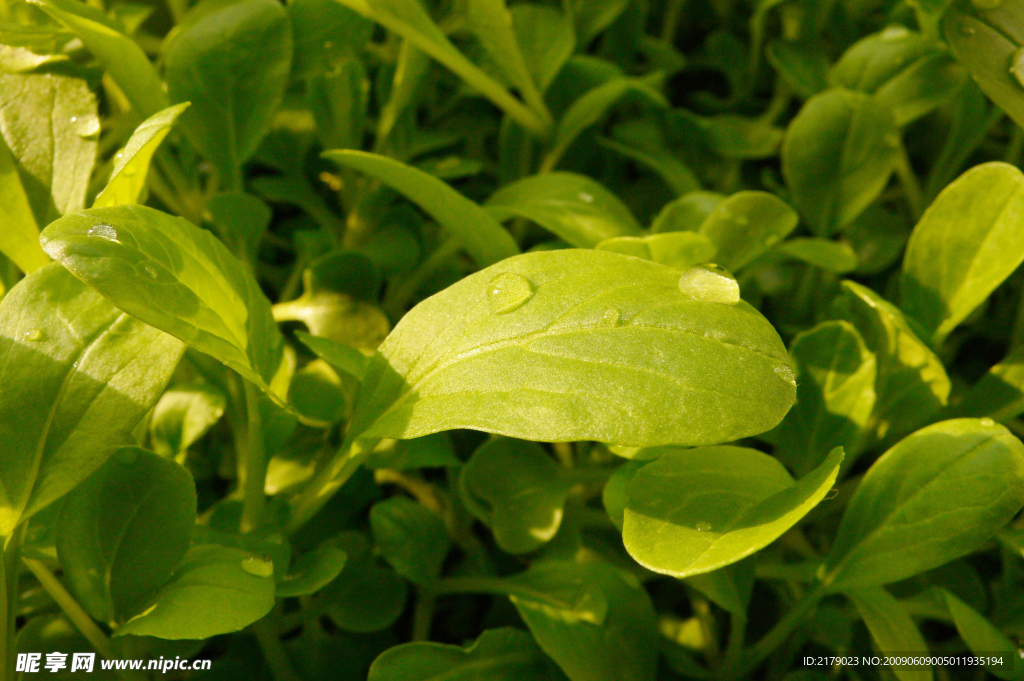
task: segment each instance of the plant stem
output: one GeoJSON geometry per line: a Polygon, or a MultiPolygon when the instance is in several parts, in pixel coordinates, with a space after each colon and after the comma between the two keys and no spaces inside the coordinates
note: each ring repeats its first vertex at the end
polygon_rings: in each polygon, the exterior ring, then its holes
{"type": "Polygon", "coordinates": [[[724,667],[728,669],[735,665],[741,658],[746,635],[747,619],[745,613],[730,612],[730,627],[725,654],[723,662],[724,667]]]}
{"type": "Polygon", "coordinates": [[[14,529],[11,535],[3,539],[2,554],[0,558],[0,681],[12,681],[16,678],[15,665],[15,640],[18,593],[20,545],[24,532],[24,523],[22,526],[14,529]]]}
{"type": "Polygon", "coordinates": [[[293,670],[291,662],[279,637],[278,628],[276,624],[277,618],[272,615],[261,619],[250,627],[258,643],[269,668],[274,681],[301,681],[301,677],[293,670]]]}
{"type": "Polygon", "coordinates": [[[813,609],[825,594],[826,586],[820,582],[804,595],[802,599],[792,608],[786,614],[769,632],[743,655],[736,664],[724,670],[723,678],[732,679],[739,679],[747,676],[753,671],[779,647],[796,629],[802,622],[809,611],[813,609]]]}
{"type": "Polygon", "coordinates": [[[662,41],[670,45],[673,45],[681,14],[686,0],[668,0],[666,6],[662,21],[660,37],[662,41]]]}
{"type": "Polygon", "coordinates": [[[289,533],[294,533],[313,517],[340,487],[357,471],[376,444],[376,440],[356,440],[344,443],[332,460],[310,481],[293,503],[293,509],[289,529],[289,533]]]}
{"type": "Polygon", "coordinates": [[[915,222],[920,218],[925,208],[925,200],[923,191],[916,175],[913,170],[904,144],[899,139],[895,170],[904,192],[907,205],[915,222]]]}
{"type": "Polygon", "coordinates": [[[412,641],[425,641],[429,639],[436,603],[436,596],[419,587],[417,594],[413,615],[412,636],[412,641]]]}
{"type": "Polygon", "coordinates": [[[45,590],[58,605],[72,623],[100,655],[108,659],[115,659],[110,640],[50,570],[40,561],[23,557],[22,562],[33,574],[45,590]]]}
{"type": "Polygon", "coordinates": [[[261,413],[259,407],[260,389],[248,380],[243,379],[246,405],[248,430],[242,518],[240,530],[244,533],[251,532],[261,524],[265,505],[265,497],[264,488],[266,483],[267,461],[261,413]]]}

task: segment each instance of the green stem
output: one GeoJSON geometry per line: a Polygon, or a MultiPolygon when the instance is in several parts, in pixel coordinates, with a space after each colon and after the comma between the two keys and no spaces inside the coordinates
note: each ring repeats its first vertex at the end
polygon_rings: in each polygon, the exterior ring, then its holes
{"type": "Polygon", "coordinates": [[[411,637],[413,641],[424,641],[429,640],[436,603],[436,596],[421,588],[417,590],[417,595],[413,615],[412,635],[411,637]]]}
{"type": "Polygon", "coordinates": [[[738,663],[741,657],[745,640],[747,624],[747,618],[745,613],[739,612],[732,612],[730,615],[730,629],[723,664],[727,669],[732,667],[738,663]]]}
{"type": "Polygon", "coordinates": [[[761,639],[745,653],[735,665],[725,670],[724,678],[735,679],[746,677],[753,671],[779,647],[797,628],[803,621],[806,615],[813,609],[826,593],[826,587],[824,583],[819,583],[804,595],[802,599],[761,639]]]}
{"type": "Polygon", "coordinates": [[[301,681],[301,677],[293,670],[291,662],[279,637],[276,617],[271,616],[261,619],[250,627],[259,645],[274,681],[301,681]]]}
{"type": "Polygon", "coordinates": [[[898,144],[895,171],[903,189],[907,205],[915,222],[920,218],[925,208],[925,202],[924,193],[916,175],[913,170],[904,144],[901,139],[898,144]]]}
{"type": "Polygon", "coordinates": [[[57,604],[72,623],[100,655],[108,659],[116,659],[109,639],[49,569],[44,564],[37,560],[23,557],[22,562],[33,574],[44,589],[57,604]]]}
{"type": "Polygon", "coordinates": [[[660,37],[662,41],[670,45],[674,43],[675,36],[684,5],[686,0],[668,0],[666,6],[662,21],[660,37]]]}
{"type": "Polygon", "coordinates": [[[376,445],[377,440],[369,440],[363,441],[355,439],[345,443],[323,469],[315,476],[294,501],[289,529],[289,533],[294,533],[313,517],[333,495],[359,468],[376,445]]]}
{"type": "Polygon", "coordinates": [[[11,535],[4,539],[2,555],[0,559],[0,681],[12,681],[16,678],[15,665],[15,643],[18,590],[21,540],[24,534],[24,524],[19,528],[15,528],[11,535]]]}
{"type": "Polygon", "coordinates": [[[246,403],[248,432],[246,440],[247,446],[241,531],[245,533],[253,531],[262,524],[264,508],[266,504],[264,491],[267,471],[267,461],[261,413],[259,407],[260,389],[248,380],[243,379],[246,403]]]}

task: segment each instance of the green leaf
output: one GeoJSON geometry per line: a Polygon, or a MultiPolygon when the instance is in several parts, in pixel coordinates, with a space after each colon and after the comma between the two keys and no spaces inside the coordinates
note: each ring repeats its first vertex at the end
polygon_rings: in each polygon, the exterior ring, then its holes
{"type": "Polygon", "coordinates": [[[425,211],[454,236],[462,242],[479,265],[484,266],[492,264],[519,253],[518,246],[511,236],[490,214],[475,203],[464,197],[442,181],[424,172],[384,156],[358,151],[336,150],[325,153],[324,157],[339,164],[367,174],[396,190],[425,211]]]}
{"type": "Polygon", "coordinates": [[[466,6],[466,21],[469,29],[476,37],[490,58],[504,76],[519,92],[526,103],[543,122],[546,126],[551,124],[551,116],[542,97],[541,92],[521,51],[513,23],[513,16],[504,0],[469,0],[466,6]]]}
{"type": "Polygon", "coordinates": [[[63,214],[83,208],[96,153],[96,138],[100,130],[95,99],[84,80],[50,73],[20,75],[0,73],[0,130],[13,157],[38,225],[45,225],[63,214]]]}
{"type": "Polygon", "coordinates": [[[52,223],[41,235],[43,248],[77,276],[101,292],[123,310],[214,357],[267,391],[280,363],[283,341],[271,314],[270,305],[252,274],[212,234],[178,218],[144,206],[116,206],[77,212],[52,223]]]}
{"type": "Polygon", "coordinates": [[[621,533],[624,520],[624,513],[628,498],[628,486],[634,475],[647,461],[633,460],[626,462],[619,466],[609,478],[602,492],[602,503],[609,517],[621,533]]]}
{"type": "Polygon", "coordinates": [[[832,316],[849,321],[858,329],[867,347],[877,357],[876,402],[872,422],[875,437],[879,439],[897,437],[921,426],[945,405],[951,388],[950,381],[941,362],[928,347],[912,330],[900,310],[867,288],[850,281],[843,281],[842,294],[833,301],[832,316]]]}
{"type": "Polygon", "coordinates": [[[295,333],[298,339],[318,356],[332,365],[335,369],[348,374],[359,380],[363,378],[370,360],[364,353],[351,346],[340,343],[327,339],[316,337],[300,331],[295,333]]]}
{"type": "Polygon", "coordinates": [[[336,545],[347,554],[347,561],[340,575],[322,590],[319,597],[325,606],[332,622],[344,631],[360,633],[379,631],[389,628],[400,616],[405,608],[408,591],[407,583],[392,571],[379,566],[371,552],[371,545],[364,535],[356,532],[344,532],[336,538],[336,545]]]}
{"type": "Polygon", "coordinates": [[[572,144],[583,131],[599,122],[610,108],[626,95],[635,94],[651,105],[661,108],[667,108],[669,104],[662,94],[645,79],[617,77],[588,91],[576,100],[561,117],[556,127],[551,148],[543,166],[543,170],[552,170],[572,144]]]}
{"type": "Polygon", "coordinates": [[[305,292],[296,300],[276,304],[271,308],[275,321],[302,321],[313,335],[355,348],[372,351],[378,347],[390,331],[390,322],[383,312],[374,304],[356,299],[345,293],[334,290],[316,277],[312,270],[307,269],[304,273],[305,292]]]}
{"type": "Polygon", "coordinates": [[[693,114],[684,109],[677,109],[673,113],[690,123],[702,136],[706,145],[716,154],[732,159],[762,159],[777,156],[784,134],[782,130],[763,120],[730,114],[708,117],[704,117],[693,114]]]}
{"type": "MultiPolygon", "coordinates": [[[[853,590],[846,593],[847,597],[853,602],[865,623],[878,649],[883,655],[908,656],[929,656],[928,648],[918,628],[903,606],[884,589],[877,587],[853,590]]],[[[891,670],[900,681],[931,681],[933,674],[931,666],[907,666],[894,665],[891,670]]]]}
{"type": "Polygon", "coordinates": [[[842,447],[835,448],[820,466],[796,483],[776,459],[755,450],[730,446],[671,451],[636,472],[629,484],[623,527],[623,541],[628,552],[642,565],[656,572],[680,578],[712,571],[740,560],[768,545],[793,526],[823,499],[835,482],[843,456],[842,447]]]}
{"type": "Polygon", "coordinates": [[[489,681],[556,681],[564,678],[527,633],[513,628],[486,629],[473,644],[465,648],[430,642],[416,642],[399,645],[388,649],[375,660],[369,671],[369,681],[475,681],[485,678],[489,681]]]}
{"type": "Polygon", "coordinates": [[[715,256],[716,247],[707,236],[693,232],[683,231],[649,235],[642,237],[617,237],[600,242],[595,248],[624,254],[649,260],[681,270],[712,260],[715,256]]]}
{"type": "Polygon", "coordinates": [[[841,321],[828,321],[796,336],[790,348],[790,354],[796,366],[797,380],[797,403],[771,436],[777,447],[774,453],[798,475],[804,475],[819,464],[826,452],[842,446],[847,453],[846,468],[850,466],[858,450],[859,441],[875,404],[876,357],[867,348],[859,333],[851,324],[841,321]]]}
{"type": "Polygon", "coordinates": [[[998,422],[1005,423],[1024,413],[1024,346],[1019,346],[989,370],[967,393],[961,401],[948,409],[951,416],[980,417],[989,417],[998,422]]]}
{"type": "Polygon", "coordinates": [[[887,451],[865,475],[846,508],[839,530],[827,559],[827,582],[835,590],[884,584],[909,577],[974,551],[1007,523],[1024,506],[1024,445],[1006,429],[988,420],[959,419],[934,424],[912,434],[887,451]]]}
{"type": "Polygon", "coordinates": [[[442,520],[434,513],[413,500],[403,497],[393,497],[377,503],[370,510],[370,525],[376,547],[387,562],[400,574],[417,583],[425,583],[438,577],[451,545],[447,530],[442,520]]]}
{"type": "Polygon", "coordinates": [[[193,546],[175,570],[171,581],[158,591],[146,608],[115,631],[115,635],[151,636],[164,639],[203,639],[240,630],[265,616],[274,606],[274,584],[272,563],[240,549],[208,544],[193,546]]]}
{"type": "Polygon", "coordinates": [[[106,459],[129,438],[136,425],[154,405],[180,359],[183,347],[178,341],[122,313],[55,263],[28,275],[0,301],[0,437],[4,463],[0,468],[0,536],[9,536],[17,524],[69,492],[103,464],[106,459]]]}
{"type": "Polygon", "coordinates": [[[190,104],[184,103],[160,111],[143,122],[135,131],[124,148],[115,157],[115,164],[110,178],[106,186],[96,198],[93,204],[94,208],[116,205],[138,203],[144,189],[152,156],[168,133],[178,117],[190,104]]]}
{"type": "Polygon", "coordinates": [[[565,504],[571,484],[561,479],[559,465],[535,443],[506,438],[498,438],[488,442],[476,450],[461,472],[460,489],[468,510],[490,527],[496,543],[506,552],[515,554],[533,551],[552,539],[560,528],[565,504]]]}
{"type": "Polygon", "coordinates": [[[233,253],[245,262],[255,264],[260,243],[272,220],[272,210],[265,202],[251,194],[240,192],[222,192],[209,197],[206,207],[216,232],[233,253]]]}
{"type": "Polygon", "coordinates": [[[685,579],[686,584],[709,598],[713,602],[732,614],[745,617],[747,612],[754,582],[754,559],[741,561],[709,572],[690,576],[685,579]]]}
{"type": "Polygon", "coordinates": [[[986,669],[996,677],[1009,681],[1022,678],[1022,670],[1014,668],[1016,662],[1013,658],[1018,657],[1017,648],[1012,641],[982,615],[947,590],[941,588],[939,591],[958,632],[971,651],[980,657],[991,658],[994,653],[1002,653],[1002,664],[985,664],[986,669]]]}
{"type": "Polygon", "coordinates": [[[954,55],[966,68],[981,90],[1020,126],[1024,126],[1024,88],[1021,84],[1021,67],[1019,61],[1019,49],[1024,43],[1024,24],[1021,20],[1021,9],[1015,2],[978,4],[969,9],[961,7],[952,8],[945,15],[942,23],[943,33],[954,55]]]}
{"type": "Polygon", "coordinates": [[[553,561],[531,567],[534,589],[542,592],[545,582],[538,578],[543,575],[553,586],[575,581],[587,585],[587,591],[602,599],[606,604],[606,610],[601,618],[580,617],[569,611],[554,608],[543,599],[524,595],[514,595],[510,598],[539,645],[562,669],[572,681],[650,681],[654,680],[657,661],[657,636],[654,610],[646,593],[638,583],[606,563],[596,562],[585,564],[553,561]]]}
{"type": "Polygon", "coordinates": [[[542,93],[546,90],[573,53],[576,45],[575,34],[571,20],[555,8],[535,3],[519,3],[510,8],[515,35],[523,57],[537,87],[542,93]]]}
{"type": "Polygon", "coordinates": [[[799,219],[795,211],[771,193],[757,191],[741,191],[720,202],[702,223],[698,232],[707,237],[716,247],[715,261],[730,271],[737,271],[763,252],[788,235],[797,225],[799,219]]]}
{"type": "Polygon", "coordinates": [[[17,170],[14,159],[4,141],[0,138],[0,217],[5,227],[0,233],[0,253],[8,257],[25,273],[30,273],[48,264],[50,260],[39,245],[39,229],[17,170]]]}
{"type": "Polygon", "coordinates": [[[502,222],[513,217],[522,217],[537,223],[571,245],[580,248],[592,248],[605,239],[641,234],[641,228],[626,205],[614,194],[594,180],[585,176],[567,172],[551,172],[528,177],[501,188],[490,197],[485,206],[494,218],[502,222]]]}
{"type": "Polygon", "coordinates": [[[282,4],[271,0],[205,0],[185,15],[164,49],[165,74],[169,97],[176,102],[192,101],[193,105],[181,117],[182,133],[218,171],[225,186],[232,190],[241,190],[240,170],[243,163],[253,155],[268,129],[286,88],[291,67],[292,49],[291,24],[282,4]]]}
{"type": "Polygon", "coordinates": [[[779,244],[777,250],[785,255],[822,269],[839,274],[848,273],[858,268],[858,256],[851,246],[845,243],[816,238],[794,238],[779,244]]]}
{"type": "Polygon", "coordinates": [[[278,579],[276,594],[280,598],[314,595],[339,576],[347,561],[347,556],[344,551],[330,543],[326,543],[304,554],[294,561],[288,574],[278,579]]]}
{"type": "Polygon", "coordinates": [[[690,168],[673,154],[666,150],[648,149],[642,149],[604,137],[598,137],[600,144],[648,168],[660,176],[673,193],[680,196],[700,189],[700,182],[690,168]]]}
{"type": "Polygon", "coordinates": [[[829,57],[821,51],[798,43],[785,40],[774,40],[766,48],[766,59],[781,77],[797,94],[806,99],[817,94],[828,88],[829,57]]]}
{"type": "Polygon", "coordinates": [[[387,441],[378,445],[366,460],[365,465],[373,469],[387,468],[398,470],[404,470],[428,468],[459,468],[464,464],[456,455],[454,445],[449,433],[441,432],[419,438],[399,441],[395,440],[387,441]]]}
{"type": "Polygon", "coordinates": [[[157,403],[150,421],[149,430],[153,449],[163,457],[176,457],[183,454],[213,426],[220,420],[224,413],[227,401],[223,392],[210,385],[197,384],[176,386],[166,391],[157,403]]]}
{"type": "Polygon", "coordinates": [[[66,498],[57,527],[57,551],[65,577],[82,605],[97,621],[108,622],[122,620],[138,611],[146,599],[169,580],[175,567],[188,551],[196,515],[196,490],[191,475],[179,465],[143,449],[131,447],[120,449],[102,467],[66,498]]]}
{"type": "Polygon", "coordinates": [[[466,58],[448,39],[418,0],[338,0],[343,4],[404,38],[419,50],[441,63],[490,100],[515,118],[519,123],[536,132],[542,132],[548,124],[533,111],[509,93],[507,89],[466,58]]]}
{"type": "Polygon", "coordinates": [[[817,235],[827,235],[850,224],[883,190],[892,171],[900,142],[899,132],[891,111],[866,94],[833,88],[808,100],[787,130],[781,153],[783,174],[795,205],[817,235]]]}
{"type": "Polygon", "coordinates": [[[1024,212],[1024,175],[1016,167],[1003,163],[987,163],[971,169],[943,190],[924,214],[913,231],[905,253],[901,281],[903,309],[940,342],[999,286],[1024,260],[1024,235],[1019,228],[1020,217],[1024,212]]]}
{"type": "Polygon", "coordinates": [[[285,6],[291,19],[294,47],[292,67],[293,75],[299,78],[306,78],[326,72],[339,59],[358,53],[372,37],[373,24],[335,0],[294,0],[285,6]]]}
{"type": "Polygon", "coordinates": [[[655,233],[686,231],[698,232],[703,223],[727,197],[722,194],[706,191],[692,191],[665,205],[661,210],[651,226],[651,231],[655,233]]]}
{"type": "Polygon", "coordinates": [[[151,117],[168,107],[168,99],[159,76],[143,49],[125,33],[123,27],[100,10],[86,4],[69,0],[30,0],[32,4],[38,6],[52,18],[65,25],[78,36],[85,45],[103,65],[141,118],[151,117]]]}
{"type": "Polygon", "coordinates": [[[796,391],[785,350],[772,326],[737,296],[731,304],[701,299],[719,293],[703,286],[717,275],[683,274],[689,295],[681,290],[679,270],[604,251],[565,250],[523,254],[470,276],[416,306],[396,326],[369,369],[350,430],[353,436],[408,438],[454,428],[470,428],[541,441],[593,440],[639,446],[662,444],[712,444],[762,432],[774,426],[791,406],[796,391]],[[670,414],[663,411],[664,404],[675,405],[670,414]]]}

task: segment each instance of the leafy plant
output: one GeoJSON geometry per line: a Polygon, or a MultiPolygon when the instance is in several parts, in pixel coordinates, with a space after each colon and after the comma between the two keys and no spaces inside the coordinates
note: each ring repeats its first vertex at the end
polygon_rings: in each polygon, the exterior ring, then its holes
{"type": "Polygon", "coordinates": [[[1024,616],[1024,257],[1024,4],[1020,0],[644,1],[199,0],[129,3],[6,0],[0,17],[0,681],[32,675],[29,654],[97,653],[96,675],[138,681],[156,674],[144,661],[176,661],[170,676],[272,679],[660,681],[702,679],[1020,679],[1024,616]],[[179,665],[185,659],[211,659],[210,672],[179,665]],[[893,666],[862,661],[886,653],[893,666]]]}

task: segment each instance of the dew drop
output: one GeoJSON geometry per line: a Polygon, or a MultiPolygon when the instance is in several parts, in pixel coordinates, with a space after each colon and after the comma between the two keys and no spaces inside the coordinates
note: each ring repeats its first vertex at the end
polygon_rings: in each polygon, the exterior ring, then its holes
{"type": "Polygon", "coordinates": [[[123,158],[124,156],[123,152],[119,152],[116,154],[116,158],[119,159],[123,158]]]}
{"type": "Polygon", "coordinates": [[[253,555],[246,558],[241,561],[241,566],[244,571],[258,577],[269,577],[273,575],[274,571],[274,567],[273,562],[264,558],[253,555]]]}
{"type": "Polygon", "coordinates": [[[156,268],[152,265],[148,263],[144,263],[141,267],[142,271],[150,278],[154,280],[158,278],[158,272],[156,268]]]}
{"type": "Polygon", "coordinates": [[[44,334],[42,330],[38,329],[32,329],[25,332],[22,337],[22,340],[33,342],[43,340],[44,338],[44,334]]]}
{"type": "Polygon", "coordinates": [[[979,419],[980,424],[985,427],[992,427],[996,424],[993,419],[987,417],[979,419]]]}
{"type": "Polygon", "coordinates": [[[839,491],[838,487],[831,487],[826,493],[823,498],[824,502],[825,501],[833,499],[838,495],[839,491]]]}
{"type": "Polygon", "coordinates": [[[895,41],[903,39],[910,35],[910,30],[903,26],[890,26],[882,31],[879,35],[880,39],[884,41],[895,41]]]}
{"type": "Polygon", "coordinates": [[[86,117],[82,118],[76,117],[72,117],[70,121],[77,135],[84,138],[92,137],[99,133],[100,129],[100,123],[98,118],[94,117],[86,117]]]}
{"type": "Polygon", "coordinates": [[[580,192],[577,197],[582,201],[586,203],[592,203],[594,200],[594,196],[586,192],[580,192]]]}
{"type": "Polygon", "coordinates": [[[133,177],[136,173],[136,169],[135,165],[131,164],[127,164],[121,169],[120,173],[127,178],[133,177]]]}
{"type": "Polygon", "coordinates": [[[603,326],[613,327],[620,326],[622,318],[621,312],[617,308],[609,307],[603,313],[601,322],[603,326]]]}
{"type": "Polygon", "coordinates": [[[117,243],[118,242],[116,229],[111,225],[104,223],[98,223],[88,230],[87,235],[90,236],[100,238],[117,243]]]}
{"type": "Polygon", "coordinates": [[[700,521],[695,524],[695,528],[698,532],[711,531],[713,526],[708,522],[704,521],[700,521]]]}
{"type": "Polygon", "coordinates": [[[785,381],[791,384],[795,385],[796,381],[794,372],[790,366],[785,364],[781,364],[776,366],[774,370],[777,375],[785,381]]]}
{"type": "Polygon", "coordinates": [[[719,266],[710,264],[691,267],[683,271],[678,282],[679,289],[685,294],[700,301],[729,304],[737,304],[740,299],[740,293],[737,281],[731,274],[719,266]]]}
{"type": "Polygon", "coordinates": [[[492,311],[497,314],[505,314],[513,311],[521,307],[533,297],[534,291],[532,283],[524,276],[509,272],[505,272],[494,277],[489,283],[486,295],[492,311]]]}

